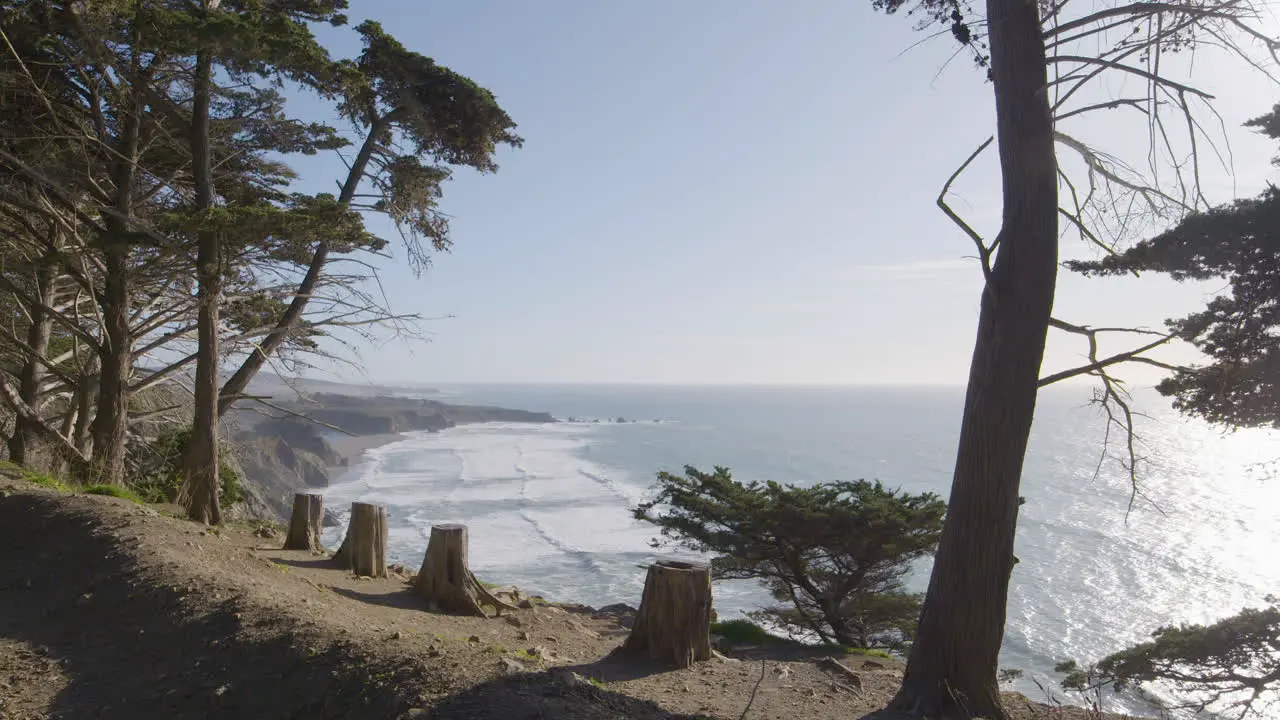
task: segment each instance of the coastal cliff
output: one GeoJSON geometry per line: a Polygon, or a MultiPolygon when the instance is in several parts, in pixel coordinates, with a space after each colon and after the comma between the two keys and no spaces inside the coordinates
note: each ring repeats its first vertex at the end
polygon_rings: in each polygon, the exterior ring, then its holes
{"type": "MultiPolygon", "coordinates": [[[[336,438],[347,440],[352,437],[386,441],[396,434],[417,431],[437,432],[460,425],[491,422],[553,423],[557,420],[549,413],[485,406],[454,405],[434,400],[390,395],[352,395],[325,392],[310,394],[276,406],[281,409],[268,416],[240,409],[231,416],[233,447],[242,478],[243,505],[237,512],[245,517],[272,520],[287,520],[295,492],[326,488],[337,473],[347,466],[350,458],[336,447],[336,438]]],[[[325,524],[333,524],[332,515],[327,515],[325,524]]]]}

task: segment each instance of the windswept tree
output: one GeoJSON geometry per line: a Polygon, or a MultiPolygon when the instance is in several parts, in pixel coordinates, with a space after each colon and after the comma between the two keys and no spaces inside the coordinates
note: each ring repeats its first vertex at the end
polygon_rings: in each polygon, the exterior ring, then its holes
{"type": "Polygon", "coordinates": [[[1066,688],[1093,694],[1107,687],[1118,692],[1146,684],[1161,683],[1171,687],[1180,697],[1165,708],[1173,710],[1211,711],[1243,718],[1252,715],[1267,717],[1280,701],[1280,606],[1275,597],[1268,597],[1268,606],[1260,609],[1245,609],[1241,613],[1207,625],[1189,624],[1161,627],[1152,633],[1151,640],[1110,655],[1091,666],[1081,667],[1072,661],[1059,665],[1058,670],[1066,673],[1063,684],[1066,688]]]}
{"type": "Polygon", "coordinates": [[[909,636],[918,617],[920,597],[905,590],[903,583],[913,561],[933,551],[941,529],[945,507],[937,495],[898,493],[876,482],[846,481],[802,487],[769,482],[738,483],[727,469],[719,467],[709,474],[687,466],[683,475],[659,472],[656,496],[634,509],[635,518],[655,524],[666,541],[712,556],[712,579],[761,579],[776,599],[787,604],[758,611],[754,617],[801,634],[856,647],[893,644],[909,636]]]}
{"type": "Polygon", "coordinates": [[[296,209],[274,205],[282,193],[277,186],[289,178],[265,157],[270,153],[313,152],[340,146],[331,128],[303,123],[284,115],[277,85],[285,79],[333,93],[339,69],[311,34],[308,22],[344,23],[345,2],[324,1],[277,3],[204,0],[198,5],[157,3],[147,6],[135,34],[158,52],[184,60],[175,64],[187,71],[189,99],[184,102],[152,92],[153,102],[185,132],[192,184],[190,202],[183,210],[198,219],[193,228],[198,299],[196,327],[198,347],[193,385],[194,407],[181,499],[192,519],[215,524],[221,522],[218,400],[223,326],[221,321],[227,245],[261,242],[261,227],[296,209]],[[253,172],[252,179],[267,180],[256,187],[240,175],[266,167],[275,172],[253,172]]]}
{"type": "MultiPolygon", "coordinates": [[[[488,90],[416,53],[409,51],[370,20],[357,27],[365,42],[365,52],[352,63],[328,64],[321,49],[311,47],[312,66],[288,66],[299,55],[293,44],[310,39],[297,16],[277,19],[292,31],[285,52],[257,60],[258,73],[279,73],[331,96],[340,96],[341,113],[365,134],[334,203],[329,196],[311,199],[307,204],[313,211],[318,203],[335,212],[375,212],[387,214],[401,230],[408,258],[420,268],[428,259],[422,240],[437,251],[449,248],[448,222],[437,206],[450,165],[465,165],[487,173],[497,169],[493,156],[499,144],[520,145],[513,123],[488,90]],[[365,181],[372,185],[372,192],[359,192],[365,181]]],[[[318,331],[305,317],[308,306],[315,302],[333,255],[381,246],[382,241],[363,234],[362,226],[340,221],[327,233],[297,233],[293,248],[310,247],[310,259],[288,305],[282,308],[272,328],[253,344],[242,364],[217,392],[217,339],[215,307],[220,294],[219,243],[208,230],[201,236],[207,274],[200,277],[210,296],[200,302],[205,318],[196,376],[196,420],[186,461],[187,475],[183,496],[193,519],[218,522],[217,417],[240,398],[258,371],[287,343],[305,342],[318,331]]],[[[237,19],[233,28],[263,27],[254,5],[250,17],[237,19]]],[[[351,317],[351,305],[334,310],[341,317],[351,317]]],[[[270,43],[261,42],[253,47],[273,48],[270,43]]],[[[316,144],[305,147],[314,153],[316,144]]]]}
{"type": "Polygon", "coordinates": [[[120,484],[138,463],[133,450],[154,439],[156,420],[187,413],[181,497],[193,519],[218,522],[219,417],[245,394],[255,372],[272,360],[296,363],[342,353],[344,334],[380,325],[412,333],[413,315],[395,315],[366,283],[376,267],[355,253],[383,254],[389,243],[364,228],[367,213],[383,213],[398,225],[415,268],[449,245],[448,222],[437,206],[452,168],[461,165],[492,173],[499,145],[520,145],[513,123],[485,89],[399,44],[373,22],[359,26],[366,50],[355,60],[333,60],[311,34],[314,23],[345,24],[346,0],[103,0],[7,0],[0,7],[0,225],[7,234],[0,246],[0,301],[8,318],[0,361],[0,400],[7,418],[7,446],[20,459],[39,441],[83,479],[120,484]],[[340,151],[354,136],[358,150],[339,195],[297,193],[289,156],[340,151]],[[314,93],[334,103],[356,133],[289,115],[285,98],[292,92],[314,93]],[[220,365],[231,357],[244,362],[221,387],[220,365]]]}
{"type": "MultiPolygon", "coordinates": [[[[1166,322],[1171,333],[1203,353],[1204,363],[1172,369],[1172,374],[1157,385],[1157,390],[1172,399],[1175,409],[1225,428],[1280,427],[1280,190],[1270,184],[1260,195],[1192,214],[1170,229],[1117,254],[1095,261],[1071,261],[1067,266],[1088,276],[1159,273],[1180,281],[1216,281],[1226,288],[1210,298],[1204,309],[1166,322]]],[[[1181,696],[1178,707],[1262,715],[1280,699],[1280,608],[1271,597],[1267,608],[1246,610],[1208,625],[1182,625],[1157,628],[1151,640],[1114,653],[1085,668],[1069,662],[1064,686],[1075,690],[1124,689],[1148,683],[1164,683],[1181,696]]],[[[1280,141],[1280,108],[1278,104],[1268,113],[1245,124],[1280,141]]]]}
{"type": "MultiPolygon", "coordinates": [[[[1106,369],[1135,356],[1135,351],[1105,358],[1098,355],[1098,334],[1108,331],[1058,319],[1052,314],[1059,257],[1060,222],[1087,242],[1109,250],[1131,238],[1134,227],[1169,221],[1203,205],[1198,149],[1211,144],[1198,117],[1212,96],[1171,75],[1179,65],[1170,56],[1204,42],[1249,57],[1255,46],[1270,60],[1279,44],[1261,31],[1261,13],[1248,3],[1226,0],[1185,3],[1142,2],[1086,6],[1019,0],[989,0],[977,7],[961,0],[873,0],[873,6],[891,13],[904,9],[922,16],[921,26],[941,25],[986,73],[993,91],[997,129],[945,183],[937,203],[976,245],[984,284],[948,511],[903,684],[890,708],[913,716],[936,718],[1003,717],[997,675],[1014,554],[1021,474],[1039,387],[1072,376],[1098,377],[1105,408],[1129,412],[1117,383],[1106,369]],[[990,241],[952,210],[946,200],[953,182],[993,140],[997,148],[1002,185],[1003,210],[999,232],[990,241]],[[1131,112],[1147,123],[1150,146],[1144,170],[1094,146],[1072,129],[1081,119],[1103,111],[1131,112]],[[1079,335],[1089,343],[1089,364],[1043,376],[1040,372],[1049,328],[1079,335]],[[1105,80],[1121,76],[1140,81],[1141,92],[1109,96],[1105,80]]],[[[1149,349],[1170,340],[1167,334],[1146,344],[1149,349]]]]}
{"type": "MultiPolygon", "coordinates": [[[[400,228],[409,260],[419,268],[429,260],[428,248],[442,252],[450,247],[448,219],[437,207],[452,166],[464,166],[486,173],[498,170],[494,155],[500,146],[520,147],[522,140],[514,131],[515,123],[498,104],[493,94],[469,79],[439,65],[429,58],[407,49],[371,20],[356,27],[364,42],[364,52],[352,63],[340,104],[341,113],[362,135],[336,201],[361,211],[384,213],[400,228]]],[[[238,399],[275,351],[290,338],[309,332],[303,316],[335,252],[342,252],[347,247],[334,239],[320,237],[311,247],[310,260],[291,300],[273,327],[255,346],[221,390],[220,407],[223,411],[238,399]]]]}
{"type": "MultiPolygon", "coordinates": [[[[125,472],[130,386],[134,365],[131,316],[139,266],[165,243],[149,229],[144,208],[166,203],[174,142],[147,110],[148,100],[137,77],[164,84],[166,58],[133,44],[127,29],[140,8],[123,3],[66,3],[25,0],[4,5],[5,77],[13,92],[27,96],[30,122],[7,115],[9,142],[0,153],[0,162],[9,181],[7,203],[55,221],[70,237],[64,239],[80,253],[59,252],[60,267],[97,305],[97,332],[90,331],[59,308],[44,306],[62,325],[95,351],[95,408],[89,428],[93,476],[102,483],[121,484],[125,472]],[[24,191],[45,201],[37,205],[23,204],[17,194],[24,191]]],[[[38,414],[23,406],[18,413],[39,426],[38,414]]]]}
{"type": "MultiPolygon", "coordinates": [[[[1261,195],[1193,214],[1175,226],[1120,253],[1095,261],[1072,261],[1066,266],[1089,276],[1160,273],[1179,281],[1224,281],[1226,289],[1214,296],[1203,310],[1166,322],[1172,334],[1195,347],[1209,360],[1205,363],[1176,369],[1156,387],[1183,412],[1228,428],[1280,427],[1280,190],[1270,184],[1261,195]]],[[[1245,124],[1280,141],[1280,104],[1269,113],[1245,124]]]]}

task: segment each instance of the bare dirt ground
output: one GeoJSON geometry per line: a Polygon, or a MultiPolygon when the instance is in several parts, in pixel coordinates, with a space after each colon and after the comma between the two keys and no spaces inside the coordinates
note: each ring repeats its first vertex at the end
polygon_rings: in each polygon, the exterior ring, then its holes
{"type": "MultiPolygon", "coordinates": [[[[901,668],[894,661],[850,656],[838,658],[857,678],[825,667],[819,656],[781,656],[745,650],[674,672],[611,654],[626,635],[625,620],[573,606],[544,605],[489,619],[429,613],[407,588],[408,572],[383,580],[357,578],[333,567],[325,557],[280,549],[281,539],[243,526],[211,530],[120,499],[61,493],[0,477],[0,719],[273,718],[564,718],[569,719],[714,717],[746,719],[859,718],[883,706],[896,688],[901,668]]],[[[1082,716],[1082,712],[1031,704],[1011,696],[1016,718],[1082,716]]]]}

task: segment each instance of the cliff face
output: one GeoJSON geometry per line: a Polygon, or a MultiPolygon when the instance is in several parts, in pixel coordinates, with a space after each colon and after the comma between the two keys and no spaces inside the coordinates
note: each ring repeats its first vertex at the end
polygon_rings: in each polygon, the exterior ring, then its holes
{"type": "MultiPolygon", "coordinates": [[[[242,437],[234,444],[242,475],[242,487],[246,514],[256,518],[282,521],[287,519],[291,511],[294,493],[323,489],[329,482],[328,468],[321,456],[299,449],[280,437],[242,437]]],[[[328,524],[333,524],[332,515],[327,512],[328,524]]]]}
{"type": "MultiPolygon", "coordinates": [[[[323,434],[329,425],[354,435],[371,435],[418,431],[438,431],[463,424],[491,422],[555,423],[551,414],[492,407],[451,405],[432,400],[387,396],[359,396],[317,393],[281,406],[310,420],[290,416],[269,418],[242,412],[234,416],[238,431],[233,444],[242,474],[245,502],[242,512],[251,517],[273,520],[288,520],[294,493],[328,487],[334,469],[346,466],[348,460],[326,443],[323,434]]],[[[333,524],[332,514],[326,510],[326,524],[333,524]]]]}

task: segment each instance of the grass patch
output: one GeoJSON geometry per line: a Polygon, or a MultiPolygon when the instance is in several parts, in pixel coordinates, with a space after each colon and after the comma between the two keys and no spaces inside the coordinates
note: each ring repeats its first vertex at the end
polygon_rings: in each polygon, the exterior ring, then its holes
{"type": "Polygon", "coordinates": [[[722,636],[731,643],[738,644],[761,644],[775,642],[782,639],[768,632],[757,624],[745,619],[735,619],[711,624],[711,633],[722,636]]]}
{"type": "Polygon", "coordinates": [[[855,655],[859,656],[880,658],[887,659],[893,658],[888,652],[882,650],[844,646],[840,646],[843,651],[846,655],[855,655]]]}
{"type": "Polygon", "coordinates": [[[81,488],[81,491],[86,494],[114,497],[127,500],[139,504],[144,504],[142,498],[129,489],[118,486],[106,484],[96,484],[81,488]]]}
{"type": "Polygon", "coordinates": [[[532,664],[541,667],[546,659],[535,652],[536,648],[530,649],[518,649],[512,653],[516,658],[524,662],[532,664]]]}
{"type": "Polygon", "coordinates": [[[63,492],[69,492],[70,488],[59,480],[50,476],[31,472],[27,472],[19,478],[33,484],[63,492]]]}
{"type": "Polygon", "coordinates": [[[285,526],[281,523],[268,520],[256,519],[250,519],[245,521],[232,523],[234,525],[245,529],[253,533],[270,533],[283,534],[286,530],[285,526]]]}
{"type": "Polygon", "coordinates": [[[851,655],[889,659],[893,659],[893,655],[886,651],[877,649],[864,648],[853,646],[843,645],[836,643],[826,643],[822,646],[830,650],[842,652],[846,655],[851,655]]]}
{"type": "Polygon", "coordinates": [[[23,466],[7,461],[0,461],[0,472],[14,479],[22,480],[39,486],[64,492],[69,492],[70,488],[57,478],[41,473],[35,472],[23,466]]]}

